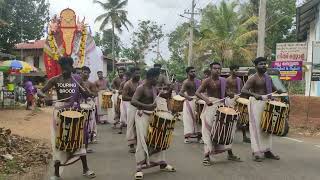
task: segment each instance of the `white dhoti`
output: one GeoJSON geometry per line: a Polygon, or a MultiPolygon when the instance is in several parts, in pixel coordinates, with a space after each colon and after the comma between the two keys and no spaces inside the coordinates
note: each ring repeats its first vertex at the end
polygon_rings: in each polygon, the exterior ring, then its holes
{"type": "Polygon", "coordinates": [[[183,106],[183,113],[182,111],[184,130],[184,137],[187,138],[194,137],[198,137],[200,133],[200,128],[197,126],[199,126],[196,120],[196,99],[194,99],[191,101],[185,100],[183,106]]]}
{"type": "MultiPolygon", "coordinates": [[[[95,100],[90,98],[88,100],[87,98],[87,102],[86,104],[90,106],[91,113],[90,114],[88,118],[88,124],[89,122],[88,127],[89,125],[88,130],[90,136],[89,137],[98,135],[97,134],[97,126],[95,112],[96,114],[96,107],[95,100]]],[[[89,139],[90,141],[90,138],[89,139]]]]}
{"type": "Polygon", "coordinates": [[[117,109],[118,99],[119,93],[118,89],[117,91],[116,89],[112,96],[113,105],[114,117],[116,118],[120,118],[118,113],[117,111],[119,111],[119,109],[117,109]]]}
{"type": "Polygon", "coordinates": [[[137,144],[135,156],[136,158],[137,167],[137,171],[142,171],[140,170],[156,166],[163,164],[166,164],[165,159],[165,151],[163,151],[150,155],[148,149],[146,142],[147,135],[150,121],[152,120],[152,112],[148,112],[139,110],[136,113],[135,117],[135,121],[137,134],[137,144]]]}
{"type": "Polygon", "coordinates": [[[122,99],[120,106],[120,123],[123,125],[127,125],[127,110],[130,103],[130,101],[123,101],[122,99]]]}
{"type": "Polygon", "coordinates": [[[262,132],[260,124],[262,116],[262,114],[266,105],[266,101],[257,100],[253,97],[250,97],[249,100],[248,110],[249,112],[249,126],[251,142],[251,146],[253,154],[256,155],[261,156],[264,152],[269,151],[271,150],[272,146],[272,136],[273,135],[262,132]]]}
{"type": "MultiPolygon", "coordinates": [[[[216,103],[211,106],[204,105],[204,108],[201,115],[202,125],[202,136],[204,143],[204,152],[205,156],[207,156],[211,154],[217,154],[227,151],[225,150],[230,150],[232,146],[232,144],[228,145],[222,145],[214,144],[211,139],[211,133],[215,133],[210,131],[212,131],[212,127],[214,127],[216,122],[217,122],[216,117],[217,107],[223,103],[216,103]]],[[[216,98],[211,97],[209,98],[211,102],[215,102],[221,100],[216,98]]]]}
{"type": "Polygon", "coordinates": [[[226,97],[225,100],[225,104],[226,106],[234,108],[236,104],[236,101],[237,97],[232,98],[228,97],[226,97]]]}
{"type": "Polygon", "coordinates": [[[96,107],[98,117],[98,121],[101,122],[106,122],[108,117],[107,116],[108,112],[107,109],[102,108],[103,101],[102,98],[103,100],[102,95],[103,93],[107,91],[105,90],[100,90],[98,93],[98,97],[96,99],[96,105],[97,109],[96,107]]]}
{"type": "MultiPolygon", "coordinates": [[[[53,111],[53,117],[50,129],[51,129],[51,142],[53,153],[53,161],[60,161],[62,165],[63,164],[66,164],[80,157],[81,156],[86,155],[85,143],[80,149],[79,149],[73,153],[65,152],[66,151],[61,151],[56,148],[56,136],[59,131],[60,122],[61,122],[58,116],[59,109],[61,109],[68,103],[62,102],[56,102],[55,105],[55,107],[53,111]]],[[[60,171],[62,174],[63,168],[63,166],[60,167],[60,171]]]]}
{"type": "Polygon", "coordinates": [[[135,117],[137,109],[135,106],[131,105],[130,101],[128,104],[127,113],[127,127],[126,138],[128,142],[128,145],[132,145],[136,144],[136,141],[137,137],[136,132],[135,117]]]}

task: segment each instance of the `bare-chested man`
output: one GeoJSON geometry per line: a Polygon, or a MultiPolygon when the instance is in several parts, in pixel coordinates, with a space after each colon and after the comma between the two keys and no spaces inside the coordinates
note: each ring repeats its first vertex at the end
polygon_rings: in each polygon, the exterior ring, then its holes
{"type": "Polygon", "coordinates": [[[136,107],[131,104],[131,101],[134,94],[136,90],[140,83],[140,68],[136,67],[134,67],[130,69],[131,79],[125,83],[122,93],[122,98],[123,102],[125,102],[127,109],[126,113],[127,121],[127,128],[126,137],[128,142],[129,150],[130,153],[135,153],[135,149],[134,146],[136,143],[136,135],[135,116],[137,109],[136,107]]]}
{"type": "Polygon", "coordinates": [[[98,92],[98,96],[96,99],[96,118],[98,123],[102,123],[103,124],[107,123],[107,110],[103,108],[102,107],[103,103],[102,96],[104,92],[109,91],[110,91],[109,86],[108,80],[103,77],[103,73],[102,71],[98,71],[97,73],[98,77],[98,80],[94,82],[96,86],[99,91],[98,92]]]}
{"type": "Polygon", "coordinates": [[[113,92],[112,101],[113,99],[114,109],[114,120],[116,121],[114,125],[115,127],[120,121],[120,109],[117,108],[118,99],[120,86],[123,81],[125,81],[124,72],[125,74],[125,69],[123,68],[119,68],[118,71],[118,76],[113,79],[111,87],[112,87],[113,92]]]}
{"type": "MultiPolygon", "coordinates": [[[[226,94],[228,98],[226,100],[226,105],[231,107],[235,107],[236,100],[239,96],[242,88],[243,86],[241,79],[239,78],[237,74],[239,69],[239,66],[237,65],[232,65],[228,68],[230,68],[230,75],[227,79],[227,81],[226,94]]],[[[243,136],[243,142],[248,143],[250,143],[250,139],[246,136],[246,132],[247,124],[240,124],[243,136]]]]}
{"type": "Polygon", "coordinates": [[[102,71],[98,71],[97,73],[98,77],[98,80],[94,82],[98,89],[99,90],[109,90],[109,85],[108,80],[103,77],[103,73],[102,71]]]}
{"type": "Polygon", "coordinates": [[[137,165],[137,171],[135,175],[135,179],[143,179],[142,169],[149,168],[155,166],[160,166],[161,171],[173,172],[176,170],[172,166],[167,164],[165,160],[165,152],[163,151],[149,155],[149,151],[147,147],[146,140],[148,129],[149,124],[152,119],[152,114],[157,106],[157,93],[158,93],[156,88],[157,80],[159,76],[159,69],[152,68],[147,71],[146,78],[145,82],[140,86],[136,90],[132,98],[131,103],[134,106],[138,109],[135,116],[135,120],[137,133],[137,147],[135,156],[137,165]]]}
{"type": "Polygon", "coordinates": [[[266,100],[271,97],[271,93],[275,90],[279,93],[281,93],[281,91],[275,88],[269,75],[266,74],[267,68],[266,64],[267,60],[263,57],[259,57],[254,60],[255,67],[257,71],[245,84],[241,92],[245,95],[250,96],[249,101],[248,109],[249,115],[249,126],[252,152],[253,152],[254,161],[260,162],[263,161],[263,157],[271,159],[279,160],[280,158],[279,156],[275,155],[271,152],[272,144],[272,135],[265,133],[261,131],[260,123],[264,109],[266,104],[266,100]]]}
{"type": "Polygon", "coordinates": [[[211,130],[217,121],[216,118],[216,113],[218,106],[222,104],[225,97],[226,86],[226,82],[225,78],[220,77],[221,71],[221,66],[219,62],[214,62],[210,64],[211,72],[211,77],[204,80],[199,88],[196,92],[197,97],[198,97],[205,101],[206,103],[204,107],[203,111],[201,115],[202,125],[202,136],[204,143],[204,156],[203,165],[207,166],[211,166],[210,154],[216,154],[228,151],[228,160],[240,161],[240,158],[234,155],[231,149],[231,145],[226,146],[222,145],[218,145],[211,141],[211,130]],[[206,91],[207,97],[201,94],[206,91]]]}
{"type": "Polygon", "coordinates": [[[200,87],[201,81],[197,79],[196,80],[195,68],[193,67],[188,67],[187,66],[186,71],[188,78],[183,82],[181,91],[180,91],[179,95],[186,98],[184,102],[182,116],[183,114],[184,135],[184,143],[191,143],[190,138],[197,138],[199,143],[201,140],[201,133],[200,129],[196,120],[196,98],[195,94],[196,90],[200,87]]]}
{"type": "Polygon", "coordinates": [[[54,77],[50,79],[43,89],[39,92],[39,96],[46,96],[43,94],[52,88],[55,87],[57,94],[58,99],[55,105],[52,127],[51,128],[52,142],[54,166],[55,167],[54,176],[50,179],[59,179],[60,177],[59,167],[63,164],[68,164],[70,159],[75,156],[80,156],[82,164],[83,170],[83,175],[87,177],[91,178],[95,177],[95,173],[89,170],[87,163],[86,152],[84,145],[83,147],[72,153],[61,151],[56,148],[57,131],[59,131],[60,125],[59,126],[60,121],[57,114],[59,110],[64,108],[75,107],[79,108],[80,102],[80,94],[87,96],[94,96],[84,85],[80,76],[72,75],[73,65],[73,59],[69,57],[63,57],[59,59],[59,64],[62,70],[62,74],[54,77]]]}
{"type": "Polygon", "coordinates": [[[122,101],[120,103],[120,125],[118,134],[122,134],[122,129],[127,126],[127,109],[129,102],[123,101],[122,96],[123,90],[125,83],[129,81],[131,78],[131,74],[130,72],[126,72],[125,74],[125,78],[124,78],[125,80],[121,82],[119,90],[119,96],[118,100],[122,101]]]}
{"type": "MultiPolygon", "coordinates": [[[[88,110],[91,110],[88,116],[88,136],[87,143],[96,143],[97,141],[97,128],[95,112],[96,111],[95,106],[96,108],[95,99],[95,98],[98,94],[98,90],[96,85],[88,80],[90,76],[91,71],[89,67],[85,66],[83,66],[82,69],[82,80],[84,84],[84,86],[90,90],[90,92],[92,92],[94,96],[92,97],[83,97],[81,103],[86,104],[86,107],[81,107],[84,108],[88,108],[88,110]]],[[[93,152],[91,148],[87,148],[87,152],[93,152]]]]}

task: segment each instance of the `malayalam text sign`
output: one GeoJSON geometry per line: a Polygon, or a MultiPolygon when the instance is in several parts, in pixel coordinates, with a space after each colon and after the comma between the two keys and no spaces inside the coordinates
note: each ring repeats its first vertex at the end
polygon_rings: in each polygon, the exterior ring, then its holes
{"type": "Polygon", "coordinates": [[[291,80],[293,81],[302,80],[302,61],[275,61],[273,62],[272,63],[272,68],[277,69],[280,71],[280,79],[283,80],[291,80]]]}
{"type": "Polygon", "coordinates": [[[276,61],[304,61],[306,60],[307,48],[307,44],[305,43],[277,43],[276,48],[276,61]]]}

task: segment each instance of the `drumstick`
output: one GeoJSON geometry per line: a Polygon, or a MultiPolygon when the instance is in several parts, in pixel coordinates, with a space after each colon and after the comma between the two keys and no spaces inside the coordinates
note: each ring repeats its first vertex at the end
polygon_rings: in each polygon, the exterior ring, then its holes
{"type": "MultiPolygon", "coordinates": [[[[227,97],[224,98],[213,102],[212,101],[213,104],[218,103],[225,100],[227,97]]],[[[239,96],[241,93],[237,94],[234,96],[239,96]]]]}

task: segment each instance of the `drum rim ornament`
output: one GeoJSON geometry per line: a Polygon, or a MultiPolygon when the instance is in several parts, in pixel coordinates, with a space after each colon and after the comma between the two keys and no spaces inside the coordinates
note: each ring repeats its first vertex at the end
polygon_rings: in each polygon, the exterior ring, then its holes
{"type": "MultiPolygon", "coordinates": [[[[69,152],[75,152],[75,151],[84,147],[84,141],[85,137],[84,130],[86,121],[86,114],[82,109],[76,108],[62,108],[64,109],[60,109],[57,114],[57,118],[59,119],[59,123],[57,123],[58,127],[58,132],[56,133],[55,142],[55,148],[62,151],[69,152]],[[71,145],[65,142],[69,142],[67,141],[62,141],[62,139],[65,140],[63,136],[63,132],[61,132],[62,129],[60,128],[64,127],[65,130],[65,125],[64,123],[68,117],[62,115],[63,111],[64,112],[67,111],[80,113],[83,115],[79,118],[77,118],[80,121],[78,125],[75,130],[77,131],[77,135],[79,135],[79,137],[76,136],[78,140],[78,142],[75,141],[76,144],[71,145]],[[63,117],[63,119],[60,118],[63,117]]],[[[71,127],[73,127],[73,121],[75,118],[71,118],[71,126],[69,129],[73,129],[71,127]]],[[[69,136],[67,137],[70,142],[71,138],[71,137],[69,136]]],[[[68,132],[68,136],[70,133],[71,132],[68,132]]],[[[72,136],[72,131],[71,134],[72,136]]]]}
{"type": "Polygon", "coordinates": [[[146,141],[147,146],[150,152],[151,153],[155,151],[156,152],[162,151],[167,149],[169,148],[173,138],[173,133],[176,120],[176,116],[172,116],[173,115],[168,111],[157,111],[159,110],[152,112],[152,119],[151,119],[149,124],[147,136],[146,141]],[[160,137],[163,137],[163,135],[161,134],[155,134],[160,131],[156,128],[159,127],[160,119],[164,119],[164,122],[163,124],[162,122],[161,130],[165,129],[166,122],[169,121],[169,128],[167,128],[165,132],[168,133],[164,135],[164,137],[164,139],[160,139],[160,137]],[[163,113],[162,112],[172,115],[171,116],[169,117],[173,119],[165,119],[163,117],[157,116],[163,113]],[[156,140],[155,144],[153,144],[152,145],[154,137],[156,140]],[[160,144],[158,149],[158,142],[161,143],[160,144]],[[159,140],[161,140],[163,141],[159,142],[159,140]],[[158,117],[157,119],[156,121],[156,117],[158,117]]]}
{"type": "Polygon", "coordinates": [[[233,144],[232,143],[234,138],[237,122],[239,118],[240,112],[235,109],[234,109],[231,107],[223,105],[219,105],[217,108],[216,113],[217,111],[215,123],[214,122],[210,132],[211,132],[211,141],[216,144],[225,145],[233,144]],[[220,108],[227,108],[232,109],[237,113],[231,115],[227,114],[224,115],[224,119],[222,120],[218,119],[219,117],[223,117],[220,115],[224,113],[223,112],[219,112],[220,108]],[[222,137],[222,132],[218,132],[219,129],[220,131],[220,125],[221,123],[225,124],[227,123],[229,124],[228,128],[224,128],[224,126],[222,124],[222,131],[224,129],[224,133],[226,130],[227,132],[223,134],[227,136],[221,141],[219,140],[224,137],[222,137]],[[233,118],[227,122],[227,117],[228,117],[230,116],[233,118]],[[218,136],[217,138],[219,139],[215,140],[216,134],[218,136]],[[228,122],[233,121],[230,123],[228,122]]]}

